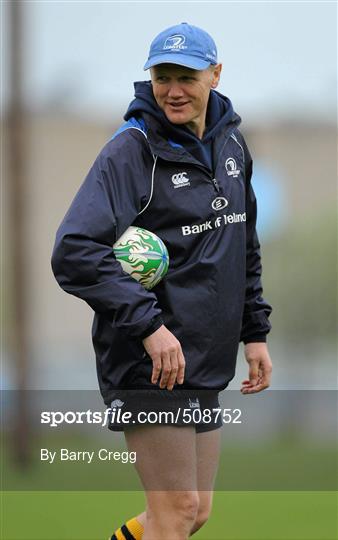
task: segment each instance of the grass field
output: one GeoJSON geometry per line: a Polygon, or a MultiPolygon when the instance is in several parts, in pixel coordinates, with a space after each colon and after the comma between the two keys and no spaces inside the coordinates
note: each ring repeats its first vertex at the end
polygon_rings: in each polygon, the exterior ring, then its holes
{"type": "MultiPolygon", "coordinates": [[[[317,446],[305,441],[284,440],[256,445],[228,446],[223,448],[218,471],[212,517],[204,528],[195,535],[196,540],[338,540],[337,448],[335,444],[317,446]]],[[[145,500],[132,464],[120,465],[94,461],[91,465],[77,463],[57,463],[52,466],[41,462],[39,455],[40,445],[55,449],[59,447],[92,449],[93,439],[65,437],[56,438],[52,435],[42,441],[36,436],[32,454],[33,459],[29,468],[21,470],[15,465],[10,448],[4,445],[2,449],[2,481],[3,488],[1,506],[1,540],[107,540],[109,534],[125,521],[143,511],[145,500]],[[116,491],[110,491],[113,482],[116,491]]]]}
{"type": "MultiPolygon", "coordinates": [[[[337,528],[337,492],[215,492],[213,513],[208,523],[193,537],[202,540],[333,540],[338,539],[337,528]]],[[[114,528],[143,509],[144,499],[142,492],[62,492],[2,492],[2,521],[1,540],[105,540],[114,528]]]]}

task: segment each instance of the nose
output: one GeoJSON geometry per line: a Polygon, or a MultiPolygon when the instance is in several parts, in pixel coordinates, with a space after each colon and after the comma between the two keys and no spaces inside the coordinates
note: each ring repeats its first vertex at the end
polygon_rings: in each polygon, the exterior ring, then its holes
{"type": "Polygon", "coordinates": [[[168,92],[168,97],[175,99],[181,98],[184,94],[184,93],[179,83],[177,82],[172,82],[170,85],[168,92]]]}

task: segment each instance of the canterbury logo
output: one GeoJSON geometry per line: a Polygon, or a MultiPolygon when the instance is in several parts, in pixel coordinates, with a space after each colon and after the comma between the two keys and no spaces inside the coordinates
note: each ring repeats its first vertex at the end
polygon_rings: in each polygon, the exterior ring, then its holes
{"type": "Polygon", "coordinates": [[[180,173],[173,174],[171,179],[174,185],[174,188],[177,188],[190,185],[190,181],[188,177],[186,175],[188,174],[185,172],[180,172],[180,173]]]}
{"type": "Polygon", "coordinates": [[[115,400],[111,402],[111,407],[112,409],[116,407],[122,407],[124,404],[125,403],[118,399],[115,400]]]}

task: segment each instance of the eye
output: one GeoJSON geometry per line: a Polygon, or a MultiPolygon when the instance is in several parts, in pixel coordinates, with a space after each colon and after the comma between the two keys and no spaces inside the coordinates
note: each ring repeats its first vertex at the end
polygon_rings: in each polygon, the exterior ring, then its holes
{"type": "Polygon", "coordinates": [[[184,76],[182,77],[181,78],[182,82],[190,82],[195,80],[195,77],[191,76],[184,76]]]}
{"type": "Polygon", "coordinates": [[[156,77],[156,82],[163,83],[168,82],[168,77],[164,76],[165,75],[161,75],[156,77]]]}

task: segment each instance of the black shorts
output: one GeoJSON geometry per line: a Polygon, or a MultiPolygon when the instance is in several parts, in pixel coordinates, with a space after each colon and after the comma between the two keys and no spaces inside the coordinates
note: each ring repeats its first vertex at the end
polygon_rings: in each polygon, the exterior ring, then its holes
{"type": "Polygon", "coordinates": [[[108,428],[113,431],[123,431],[134,426],[147,425],[168,425],[180,427],[189,426],[194,426],[197,433],[215,430],[222,426],[222,417],[219,413],[220,407],[217,391],[209,391],[200,390],[196,391],[174,390],[151,390],[127,390],[115,391],[111,399],[110,410],[110,420],[108,428]]]}

